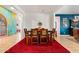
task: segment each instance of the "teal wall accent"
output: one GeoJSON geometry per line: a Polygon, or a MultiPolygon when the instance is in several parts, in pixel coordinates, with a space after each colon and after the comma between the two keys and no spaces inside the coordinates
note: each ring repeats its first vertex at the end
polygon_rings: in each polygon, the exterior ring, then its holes
{"type": "Polygon", "coordinates": [[[8,33],[6,34],[11,35],[12,35],[16,33],[16,14],[1,6],[0,7],[0,15],[1,13],[4,17],[5,16],[7,22],[7,26],[8,32],[7,30],[8,33]]]}
{"type": "MultiPolygon", "coordinates": [[[[70,31],[71,27],[71,24],[70,24],[72,20],[73,20],[75,16],[79,16],[79,14],[57,14],[54,16],[60,16],[60,34],[63,35],[69,35],[71,30],[70,31]],[[63,18],[67,18],[68,25],[67,23],[68,27],[63,27],[62,20],[63,22],[63,18]]],[[[78,25],[75,27],[78,27],[79,29],[79,22],[78,25]]]]}

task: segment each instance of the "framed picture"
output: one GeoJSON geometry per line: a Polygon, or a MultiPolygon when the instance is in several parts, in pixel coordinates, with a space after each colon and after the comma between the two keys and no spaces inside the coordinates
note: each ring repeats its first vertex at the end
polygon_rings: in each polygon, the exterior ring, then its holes
{"type": "Polygon", "coordinates": [[[69,23],[67,19],[68,18],[63,18],[63,27],[68,27],[68,23],[69,23]]]}

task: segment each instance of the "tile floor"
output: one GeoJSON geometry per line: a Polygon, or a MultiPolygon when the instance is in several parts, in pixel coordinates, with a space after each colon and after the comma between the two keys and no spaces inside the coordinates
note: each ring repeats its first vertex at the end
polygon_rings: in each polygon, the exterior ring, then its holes
{"type": "Polygon", "coordinates": [[[9,49],[11,47],[15,44],[17,43],[17,35],[11,35],[13,36],[8,36],[0,37],[0,53],[2,53],[9,49]]]}
{"type": "MultiPolygon", "coordinates": [[[[74,42],[74,38],[70,36],[58,36],[56,39],[57,43],[58,42],[67,49],[71,52],[74,53],[79,53],[79,43],[75,41],[74,42]],[[70,39],[71,39],[71,40],[70,41],[70,39]]],[[[0,37],[0,53],[3,53],[4,52],[14,45],[18,42],[17,35],[18,34],[10,36],[6,37],[8,36],[2,37],[0,37]]]]}
{"type": "Polygon", "coordinates": [[[73,37],[69,36],[59,36],[56,38],[56,42],[57,41],[67,49],[72,53],[79,53],[79,43],[73,40],[75,40],[73,37]],[[69,40],[70,39],[72,40],[69,40]]]}

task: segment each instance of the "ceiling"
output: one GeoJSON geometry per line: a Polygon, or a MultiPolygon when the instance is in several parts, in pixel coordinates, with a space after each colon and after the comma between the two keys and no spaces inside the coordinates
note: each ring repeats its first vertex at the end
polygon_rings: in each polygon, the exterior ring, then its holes
{"type": "Polygon", "coordinates": [[[25,12],[35,12],[33,13],[37,12],[48,13],[54,12],[61,8],[63,6],[61,5],[17,5],[25,12]]]}
{"type": "Polygon", "coordinates": [[[29,13],[56,13],[54,12],[61,13],[79,13],[78,10],[79,12],[79,5],[71,5],[73,6],[69,5],[5,5],[5,7],[12,11],[16,12],[20,11],[19,12],[24,14],[29,13]],[[11,7],[14,7],[14,9],[11,9],[11,7]]]}

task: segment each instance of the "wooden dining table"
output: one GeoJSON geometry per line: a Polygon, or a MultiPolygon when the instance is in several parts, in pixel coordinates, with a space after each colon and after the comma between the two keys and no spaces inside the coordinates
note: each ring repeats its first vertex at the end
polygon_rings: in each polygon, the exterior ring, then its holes
{"type": "MultiPolygon", "coordinates": [[[[48,36],[50,41],[50,38],[52,38],[52,31],[48,31],[48,36]]],[[[32,37],[31,36],[31,31],[27,31],[28,33],[28,38],[32,37]]],[[[38,35],[40,41],[40,37],[41,33],[42,32],[38,31],[39,32],[38,35]]],[[[29,44],[29,40],[27,38],[26,42],[27,40],[27,46],[29,44]]]]}

